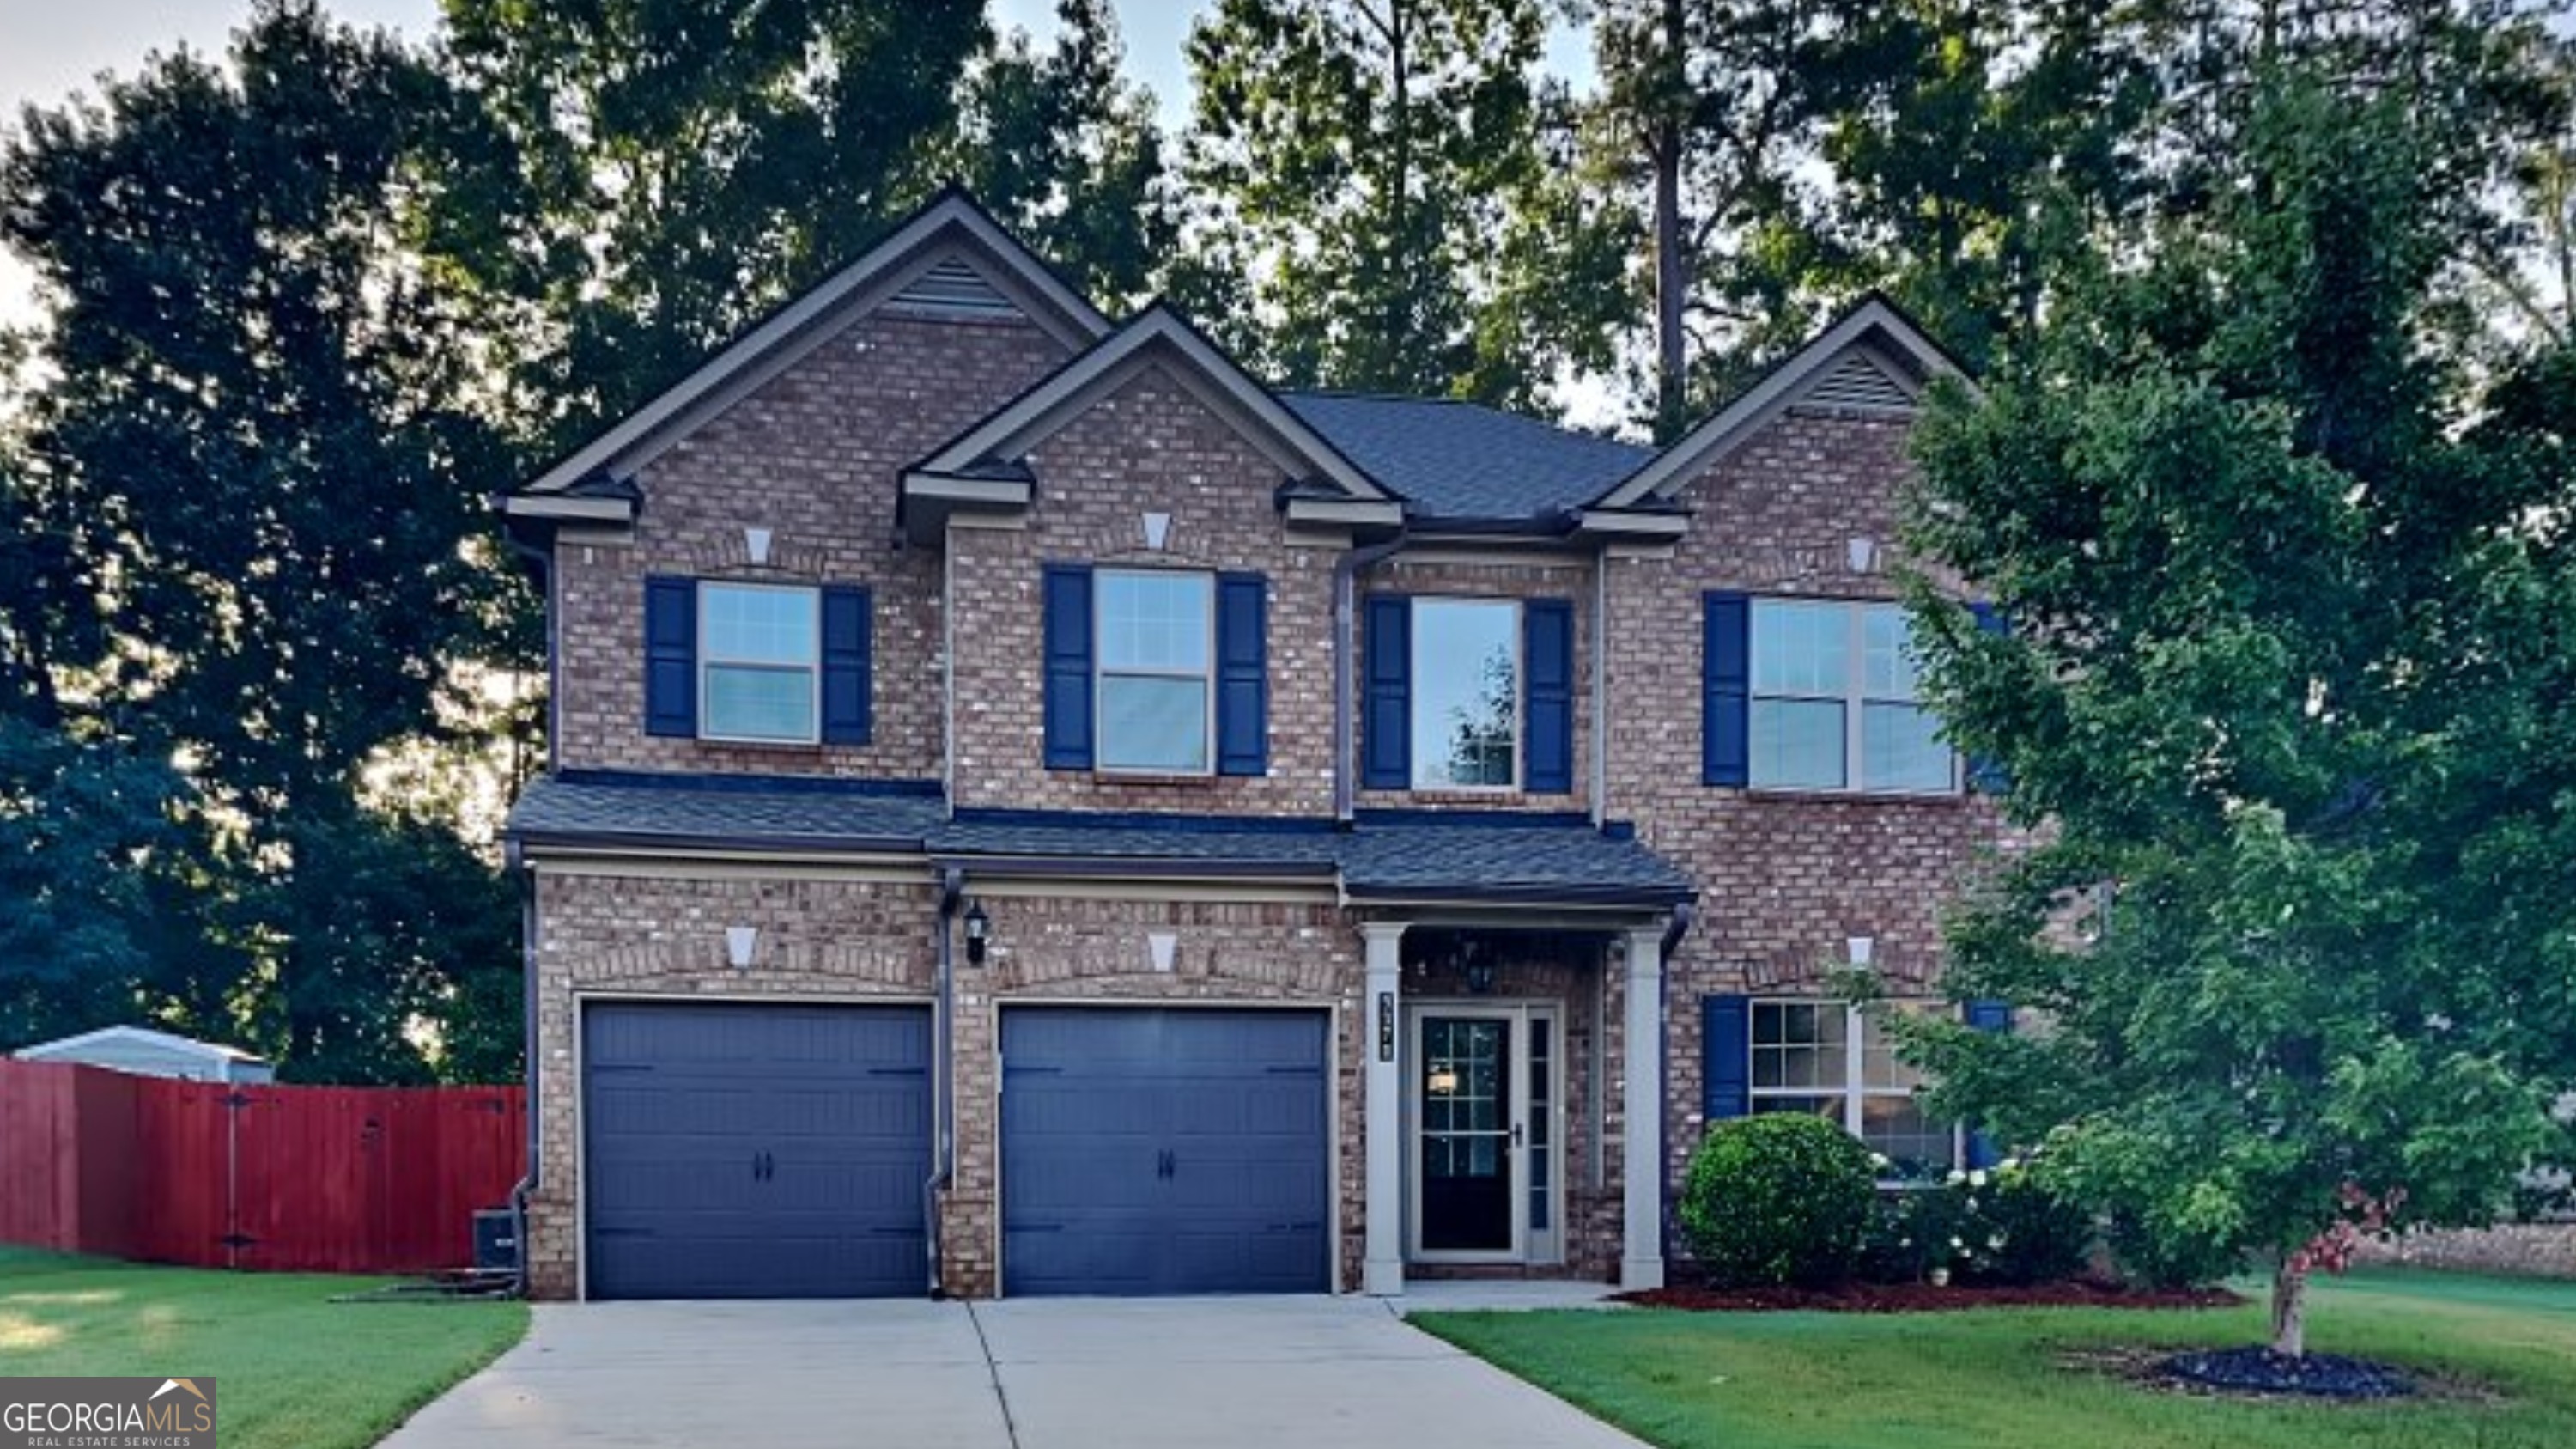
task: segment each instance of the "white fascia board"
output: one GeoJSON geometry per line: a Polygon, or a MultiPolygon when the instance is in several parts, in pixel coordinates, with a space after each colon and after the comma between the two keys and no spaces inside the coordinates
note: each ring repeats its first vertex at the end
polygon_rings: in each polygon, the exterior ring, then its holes
{"type": "Polygon", "coordinates": [[[1924,377],[1947,376],[1964,378],[1955,364],[1929,339],[1887,303],[1874,298],[1845,315],[1809,344],[1597,501],[1594,509],[1626,509],[1648,498],[1668,496],[1789,406],[1838,355],[1866,339],[1883,343],[1876,355],[1906,357],[1924,377]]]}
{"type": "Polygon", "coordinates": [[[667,434],[682,434],[803,356],[838,329],[829,324],[849,313],[870,311],[929,270],[940,254],[931,243],[951,228],[971,239],[1002,275],[994,278],[1015,301],[1035,302],[1028,315],[1071,345],[1087,345],[1109,331],[1109,321],[962,196],[951,196],[930,207],[869,252],[774,315],[671,388],[527,485],[523,493],[555,493],[602,469],[626,477],[659,452],[652,444],[667,434]]]}

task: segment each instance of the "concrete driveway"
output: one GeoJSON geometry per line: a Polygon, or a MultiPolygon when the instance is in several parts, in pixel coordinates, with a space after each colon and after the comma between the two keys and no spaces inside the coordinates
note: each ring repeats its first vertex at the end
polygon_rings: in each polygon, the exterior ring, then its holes
{"type": "Polygon", "coordinates": [[[1637,1449],[1638,1442],[1408,1326],[1372,1299],[1027,1300],[977,1304],[911,1302],[540,1305],[527,1341],[425,1410],[385,1442],[394,1449],[524,1449],[560,1445],[834,1446],[838,1449],[1266,1449],[1319,1445],[1408,1449],[1637,1449]]]}

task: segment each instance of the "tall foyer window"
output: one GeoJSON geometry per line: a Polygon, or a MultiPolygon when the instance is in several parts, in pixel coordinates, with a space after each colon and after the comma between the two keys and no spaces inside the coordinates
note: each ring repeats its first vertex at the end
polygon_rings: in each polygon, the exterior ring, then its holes
{"type": "Polygon", "coordinates": [[[1416,789],[1510,789],[1518,784],[1520,608],[1515,602],[1417,597],[1412,603],[1411,676],[1412,698],[1411,740],[1412,784],[1416,789]]]}
{"type": "Polygon", "coordinates": [[[1209,773],[1213,706],[1214,575],[1198,571],[1102,569],[1096,572],[1099,746],[1098,767],[1104,770],[1182,774],[1209,773]]]}
{"type": "Polygon", "coordinates": [[[700,735],[709,739],[773,743],[814,743],[817,738],[820,684],[820,595],[814,588],[706,582],[699,585],[700,735]]]}
{"type": "Polygon", "coordinates": [[[1937,719],[1921,702],[1908,620],[1900,605],[1760,598],[1751,607],[1751,696],[1749,714],[1749,782],[1754,788],[1891,793],[1943,793],[1957,789],[1956,755],[1938,737],[1937,719]]]}

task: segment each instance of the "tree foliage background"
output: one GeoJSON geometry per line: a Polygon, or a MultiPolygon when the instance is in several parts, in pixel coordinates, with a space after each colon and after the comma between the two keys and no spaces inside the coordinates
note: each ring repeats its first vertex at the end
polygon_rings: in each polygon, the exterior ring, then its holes
{"type": "MultiPolygon", "coordinates": [[[[974,0],[600,0],[572,6],[453,0],[425,46],[351,30],[309,0],[261,0],[224,56],[156,55],[70,104],[26,110],[0,130],[0,241],[36,269],[44,317],[0,350],[0,1045],[128,1018],[244,1042],[308,1080],[510,1076],[515,1071],[516,915],[489,838],[499,801],[541,755],[535,602],[479,501],[661,387],[709,348],[860,250],[954,177],[1112,310],[1168,293],[1280,383],[1462,396],[1669,436],[1867,289],[1888,290],[1973,362],[2003,361],[2116,274],[2183,246],[2236,186],[2269,77],[2299,71],[2394,98],[2470,144],[2440,156],[2446,243],[2420,294],[2458,373],[2533,416],[2563,402],[2532,346],[2569,340],[2576,269],[2576,70],[2539,0],[1662,0],[1213,0],[1188,42],[1195,107],[1174,134],[1127,72],[1110,0],[1063,0],[1049,37],[1006,33],[974,0]],[[1549,26],[1583,26],[1598,77],[1577,89],[1541,64],[1549,26]]],[[[2564,842],[2535,820],[2482,848],[2540,861],[2564,842]]]]}

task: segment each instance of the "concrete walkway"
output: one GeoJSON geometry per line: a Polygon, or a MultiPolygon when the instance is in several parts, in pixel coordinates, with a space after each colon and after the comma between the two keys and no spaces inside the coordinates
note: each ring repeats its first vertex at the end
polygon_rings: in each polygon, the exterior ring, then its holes
{"type": "Polygon", "coordinates": [[[1276,1449],[1314,1445],[1416,1449],[1637,1449],[1638,1442],[1406,1325],[1380,1301],[1355,1298],[1024,1300],[972,1305],[908,1301],[728,1304],[666,1303],[539,1306],[527,1341],[426,1409],[385,1442],[393,1449],[523,1449],[561,1445],[738,1445],[932,1449],[1276,1449]]]}

